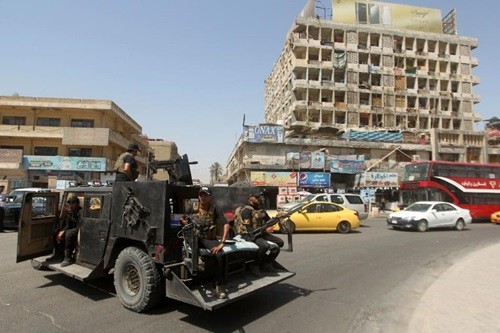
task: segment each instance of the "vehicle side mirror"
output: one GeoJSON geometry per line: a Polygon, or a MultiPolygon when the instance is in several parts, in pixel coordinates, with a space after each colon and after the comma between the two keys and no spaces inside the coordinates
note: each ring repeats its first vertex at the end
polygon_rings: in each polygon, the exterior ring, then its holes
{"type": "Polygon", "coordinates": [[[429,212],[434,213],[438,212],[437,211],[436,209],[433,209],[429,212]]]}

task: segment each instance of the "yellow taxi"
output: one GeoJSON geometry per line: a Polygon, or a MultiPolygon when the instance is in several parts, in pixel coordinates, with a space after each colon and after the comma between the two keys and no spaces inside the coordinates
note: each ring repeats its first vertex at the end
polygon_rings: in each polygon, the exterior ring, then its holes
{"type": "MultiPolygon", "coordinates": [[[[360,225],[358,213],[354,211],[337,204],[328,202],[312,202],[307,204],[306,204],[299,210],[291,215],[284,223],[292,232],[299,231],[336,231],[343,234],[348,233],[353,229],[359,228],[360,225]]],[[[282,231],[277,223],[274,228],[275,231],[282,231]]]]}
{"type": "Polygon", "coordinates": [[[500,224],[500,211],[498,211],[494,213],[491,215],[491,222],[500,224]]]}

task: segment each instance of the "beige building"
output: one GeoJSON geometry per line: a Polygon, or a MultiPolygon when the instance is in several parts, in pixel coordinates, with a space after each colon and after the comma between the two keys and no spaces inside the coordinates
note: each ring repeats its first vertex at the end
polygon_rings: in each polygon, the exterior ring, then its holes
{"type": "Polygon", "coordinates": [[[453,11],[442,19],[441,10],[375,2],[345,0],[333,3],[333,16],[319,17],[315,11],[315,1],[309,1],[287,35],[280,55],[265,83],[265,123],[283,125],[284,137],[282,141],[258,144],[250,142],[243,137],[236,145],[227,165],[230,182],[248,180],[251,170],[290,170],[285,153],[327,149],[330,155],[365,155],[365,170],[385,172],[400,172],[403,163],[418,159],[428,159],[466,162],[499,163],[499,147],[489,145],[484,132],[475,131],[475,124],[482,119],[473,109],[480,100],[472,88],[479,83],[479,78],[473,74],[473,68],[478,65],[478,59],[472,55],[478,44],[478,39],[456,35],[456,23],[453,11]],[[423,10],[428,13],[428,21],[410,16],[423,10]],[[401,21],[401,14],[408,19],[401,21]]]}
{"type": "Polygon", "coordinates": [[[0,178],[8,182],[9,189],[28,186],[55,187],[58,180],[75,180],[84,181],[114,179],[112,169],[118,156],[125,151],[129,143],[137,143],[141,147],[142,155],[137,157],[141,174],[146,174],[146,162],[149,148],[148,141],[143,137],[140,125],[112,101],[8,96],[0,96],[0,178]]]}
{"type": "MultiPolygon", "coordinates": [[[[160,161],[164,161],[174,159],[180,157],[178,152],[178,148],[175,142],[167,141],[160,139],[147,139],[151,149],[151,153],[154,155],[154,159],[160,161]]],[[[153,174],[153,179],[158,180],[170,180],[167,171],[163,170],[158,170],[157,173],[153,174]]]]}

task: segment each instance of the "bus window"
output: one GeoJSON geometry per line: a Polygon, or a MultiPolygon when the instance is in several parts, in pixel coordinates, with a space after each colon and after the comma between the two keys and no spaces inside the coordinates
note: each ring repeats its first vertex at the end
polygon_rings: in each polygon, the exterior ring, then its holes
{"type": "Polygon", "coordinates": [[[428,180],[429,174],[428,176],[429,170],[429,163],[420,163],[418,164],[409,164],[405,166],[403,174],[403,181],[423,181],[428,180]]]}

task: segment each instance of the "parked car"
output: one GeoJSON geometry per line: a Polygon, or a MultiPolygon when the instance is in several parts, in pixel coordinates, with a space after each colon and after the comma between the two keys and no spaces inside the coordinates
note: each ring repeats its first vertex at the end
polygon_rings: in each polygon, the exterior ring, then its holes
{"type": "MultiPolygon", "coordinates": [[[[327,202],[313,202],[305,204],[299,211],[292,214],[287,221],[284,222],[292,233],[296,231],[336,231],[340,233],[347,233],[354,229],[359,228],[360,225],[358,213],[354,210],[349,209],[338,204],[327,202]]],[[[275,231],[281,231],[278,223],[274,228],[275,231]]]]}
{"type": "Polygon", "coordinates": [[[332,194],[320,193],[318,194],[311,194],[306,196],[298,203],[289,203],[282,206],[281,209],[285,211],[297,206],[297,204],[302,204],[316,201],[329,202],[341,205],[349,209],[357,211],[359,216],[359,220],[363,220],[368,218],[369,212],[369,208],[367,204],[365,204],[361,196],[357,194],[347,193],[338,193],[332,194]]]}
{"type": "Polygon", "coordinates": [[[491,215],[491,222],[495,223],[500,224],[500,211],[496,212],[491,215]]]}
{"type": "Polygon", "coordinates": [[[447,202],[429,201],[420,201],[422,202],[417,202],[398,212],[390,213],[387,219],[387,224],[395,229],[415,229],[421,232],[426,232],[429,228],[446,227],[452,227],[459,231],[464,229],[466,225],[472,223],[472,218],[469,210],[461,208],[453,204],[447,202]]]}
{"type": "MultiPolygon", "coordinates": [[[[17,229],[18,227],[19,216],[21,207],[25,194],[31,192],[49,192],[50,190],[43,188],[22,188],[11,191],[5,198],[5,203],[4,228],[10,228],[17,229]]],[[[40,205],[36,205],[36,204],[32,207],[35,209],[38,207],[43,207],[40,205]]]]}

